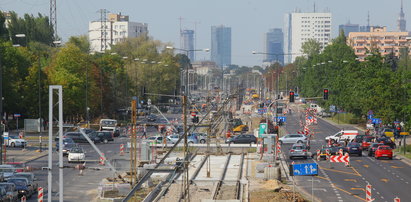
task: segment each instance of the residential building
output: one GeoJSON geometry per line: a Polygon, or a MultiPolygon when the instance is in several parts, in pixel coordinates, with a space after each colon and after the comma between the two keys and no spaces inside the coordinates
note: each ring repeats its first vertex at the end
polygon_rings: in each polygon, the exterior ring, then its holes
{"type": "Polygon", "coordinates": [[[211,72],[218,69],[218,68],[215,62],[211,61],[197,61],[192,63],[192,66],[197,75],[205,75],[213,73],[211,72]]]}
{"type": "Polygon", "coordinates": [[[319,42],[322,48],[328,45],[331,41],[331,34],[332,20],[331,13],[307,13],[293,12],[285,15],[285,19],[284,48],[284,53],[288,56],[285,59],[285,63],[293,63],[296,57],[301,56],[302,52],[301,50],[302,44],[310,39],[314,39],[319,42]]]}
{"type": "Polygon", "coordinates": [[[275,29],[270,29],[265,35],[265,44],[264,42],[265,48],[265,53],[263,61],[264,63],[266,62],[270,63],[279,62],[282,66],[284,63],[284,37],[282,29],[278,28],[273,28],[275,29]]]}
{"type": "Polygon", "coordinates": [[[221,26],[212,26],[211,29],[211,60],[215,62],[219,67],[222,67],[227,66],[231,64],[231,27],[227,27],[223,25],[219,25],[221,26]]]}
{"type": "Polygon", "coordinates": [[[359,32],[359,24],[351,24],[349,21],[348,23],[340,25],[339,26],[339,31],[343,30],[344,31],[344,35],[347,37],[350,32],[359,32]]]}
{"type": "Polygon", "coordinates": [[[97,21],[93,21],[89,23],[89,36],[90,46],[91,52],[103,52],[111,49],[111,45],[113,45],[119,42],[125,41],[126,38],[135,38],[148,33],[148,26],[146,23],[132,22],[129,21],[129,16],[119,14],[115,14],[109,13],[107,19],[97,21]]]}
{"type": "MultiPolygon", "coordinates": [[[[187,50],[193,50],[195,49],[194,44],[194,30],[182,30],[181,33],[181,37],[182,43],[181,45],[182,49],[187,50]]],[[[189,58],[191,62],[195,61],[195,51],[189,51],[187,57],[189,58]]]]}
{"type": "Polygon", "coordinates": [[[215,62],[211,61],[197,61],[192,63],[192,66],[196,74],[196,84],[199,88],[204,90],[208,90],[212,89],[212,87],[217,85],[218,81],[221,80],[221,71],[216,71],[219,70],[215,62]]]}
{"type": "Polygon", "coordinates": [[[398,20],[397,21],[397,27],[398,31],[403,32],[407,31],[406,30],[406,24],[405,15],[403,11],[403,1],[401,0],[401,7],[398,20]]]}
{"type": "Polygon", "coordinates": [[[376,49],[380,52],[382,56],[387,55],[393,52],[395,56],[400,56],[400,49],[404,47],[408,46],[407,41],[408,32],[388,32],[386,27],[371,27],[369,32],[351,32],[347,39],[347,43],[354,49],[355,53],[359,60],[363,60],[366,56],[366,54],[376,49]]]}

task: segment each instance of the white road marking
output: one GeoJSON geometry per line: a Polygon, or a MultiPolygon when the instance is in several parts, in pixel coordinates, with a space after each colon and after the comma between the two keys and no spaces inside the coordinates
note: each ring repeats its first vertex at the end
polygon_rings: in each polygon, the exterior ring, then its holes
{"type": "Polygon", "coordinates": [[[381,194],[379,192],[375,192],[379,195],[381,194]]]}

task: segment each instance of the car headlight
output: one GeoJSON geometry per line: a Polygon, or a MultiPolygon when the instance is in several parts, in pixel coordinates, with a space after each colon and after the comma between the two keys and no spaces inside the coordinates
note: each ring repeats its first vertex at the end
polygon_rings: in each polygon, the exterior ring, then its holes
{"type": "Polygon", "coordinates": [[[24,193],[27,191],[25,190],[20,190],[17,192],[24,193]]]}

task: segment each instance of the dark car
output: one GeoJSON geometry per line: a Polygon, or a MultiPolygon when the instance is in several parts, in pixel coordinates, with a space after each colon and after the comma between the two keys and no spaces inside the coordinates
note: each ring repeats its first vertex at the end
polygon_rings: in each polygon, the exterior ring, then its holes
{"type": "MultiPolygon", "coordinates": [[[[62,149],[64,157],[66,155],[68,155],[68,151],[72,148],[77,146],[77,144],[72,140],[74,139],[68,138],[64,138],[63,141],[63,149],[62,149]]],[[[58,140],[56,143],[56,151],[58,152],[60,147],[59,144],[58,140]]]]}
{"type": "Polygon", "coordinates": [[[368,156],[374,156],[376,149],[380,146],[384,144],[382,143],[372,143],[369,148],[368,151],[368,156]]]}
{"type": "Polygon", "coordinates": [[[396,147],[395,141],[394,143],[389,137],[383,137],[385,136],[378,138],[377,138],[376,142],[380,143],[384,143],[382,144],[389,146],[393,149],[397,148],[396,147]]]}
{"type": "Polygon", "coordinates": [[[153,114],[149,114],[151,115],[147,116],[147,121],[150,122],[154,122],[159,118],[155,115],[153,114]]]}
{"type": "Polygon", "coordinates": [[[226,143],[231,143],[238,144],[236,143],[243,144],[255,144],[257,141],[256,137],[253,135],[248,135],[242,134],[240,135],[232,136],[226,140],[226,143]]]}
{"type": "Polygon", "coordinates": [[[21,196],[26,196],[26,198],[30,198],[33,194],[33,189],[30,185],[29,187],[28,180],[25,178],[11,178],[6,182],[15,184],[16,188],[17,189],[19,198],[23,197],[21,196]]]}
{"type": "Polygon", "coordinates": [[[368,150],[369,147],[373,142],[375,138],[376,137],[371,136],[367,136],[365,137],[364,137],[362,141],[361,146],[363,150],[368,150]]]}
{"type": "Polygon", "coordinates": [[[359,143],[363,142],[363,141],[366,136],[367,135],[357,135],[354,139],[354,141],[359,143]]]}
{"type": "Polygon", "coordinates": [[[97,138],[98,136],[103,143],[108,143],[110,141],[114,141],[114,137],[113,139],[114,134],[110,131],[99,131],[95,132],[97,136],[97,138]]]}
{"type": "MultiPolygon", "coordinates": [[[[79,132],[67,132],[64,136],[64,138],[70,138],[76,143],[88,143],[87,139],[79,132]]],[[[87,135],[94,143],[98,143],[101,142],[100,138],[98,138],[96,134],[91,133],[87,135]]]]}
{"type": "Polygon", "coordinates": [[[353,154],[357,154],[358,156],[362,156],[362,152],[361,145],[357,142],[352,142],[348,143],[347,147],[347,151],[349,155],[353,154]]]}

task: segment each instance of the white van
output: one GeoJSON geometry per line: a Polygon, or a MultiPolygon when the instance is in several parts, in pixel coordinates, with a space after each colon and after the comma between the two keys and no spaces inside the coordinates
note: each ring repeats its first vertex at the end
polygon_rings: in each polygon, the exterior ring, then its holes
{"type": "Polygon", "coordinates": [[[347,138],[350,141],[356,138],[357,135],[359,135],[359,131],[357,130],[342,130],[333,135],[325,137],[326,141],[330,140],[328,139],[335,140],[337,142],[341,141],[345,141],[347,138]]]}

